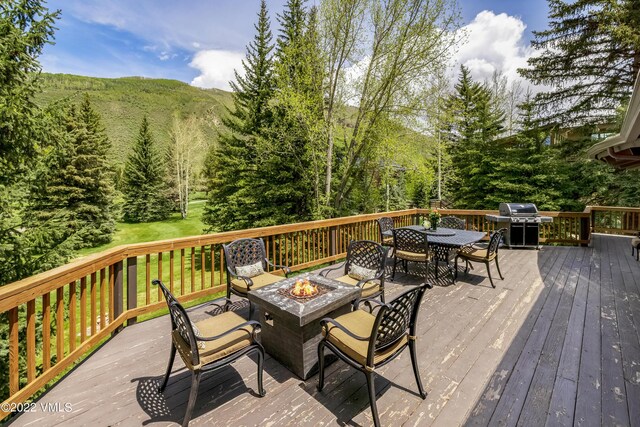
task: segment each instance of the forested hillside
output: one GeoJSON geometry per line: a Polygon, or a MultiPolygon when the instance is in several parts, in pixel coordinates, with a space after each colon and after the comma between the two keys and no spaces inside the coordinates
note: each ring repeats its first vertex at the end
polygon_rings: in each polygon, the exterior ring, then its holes
{"type": "Polygon", "coordinates": [[[143,116],[148,116],[150,130],[161,148],[168,145],[170,131],[174,114],[186,117],[194,114],[205,119],[205,138],[209,144],[217,137],[216,128],[227,104],[231,104],[231,93],[216,89],[200,89],[179,81],[136,77],[109,79],[60,74],[42,74],[42,92],[37,94],[35,99],[38,104],[44,106],[67,99],[73,102],[79,101],[84,93],[88,94],[95,109],[100,115],[111,143],[111,159],[114,165],[123,164],[138,132],[143,116]]]}

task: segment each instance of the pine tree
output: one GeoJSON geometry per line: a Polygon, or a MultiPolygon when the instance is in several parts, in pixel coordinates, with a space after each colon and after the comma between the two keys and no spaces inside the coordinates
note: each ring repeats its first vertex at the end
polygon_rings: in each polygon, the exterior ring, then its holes
{"type": "Polygon", "coordinates": [[[236,82],[231,82],[233,93],[233,106],[223,120],[227,130],[220,135],[219,144],[210,151],[205,162],[205,175],[207,179],[208,198],[203,217],[203,222],[208,225],[210,231],[222,231],[252,227],[260,218],[257,213],[256,186],[259,159],[256,151],[258,142],[266,133],[265,129],[272,124],[272,114],[269,104],[273,97],[274,90],[272,52],[273,48],[269,17],[266,2],[262,0],[256,26],[256,34],[253,40],[247,47],[246,60],[243,60],[244,76],[236,72],[236,82]]]}
{"type": "Polygon", "coordinates": [[[113,192],[111,174],[107,159],[110,144],[98,113],[92,108],[89,98],[86,94],[79,107],[70,106],[61,121],[62,130],[59,134],[59,145],[47,158],[43,175],[34,184],[31,197],[33,214],[41,220],[47,221],[56,216],[62,209],[66,212],[68,224],[66,228],[68,232],[75,234],[76,248],[90,247],[109,242],[114,231],[115,227],[112,211],[112,196],[113,192]]]}
{"type": "Polygon", "coordinates": [[[487,196],[491,191],[491,187],[497,183],[496,168],[499,161],[498,151],[499,147],[495,141],[500,134],[504,120],[504,113],[495,106],[491,91],[485,86],[472,80],[468,69],[462,65],[459,79],[454,88],[455,92],[449,99],[447,108],[452,121],[448,130],[454,177],[451,187],[452,196],[457,206],[472,209],[496,208],[487,196]]]}
{"type": "Polygon", "coordinates": [[[640,16],[637,0],[581,0],[575,1],[549,0],[549,30],[534,32],[533,47],[543,52],[529,59],[529,67],[518,70],[522,75],[536,84],[551,86],[551,90],[539,93],[535,99],[542,124],[579,125],[610,120],[622,100],[628,97],[640,67],[640,16]]]}
{"type": "Polygon", "coordinates": [[[170,215],[170,204],[168,198],[168,191],[165,179],[166,168],[164,164],[163,157],[158,154],[150,131],[147,116],[142,119],[140,130],[125,166],[124,187],[123,191],[125,200],[123,208],[124,220],[130,222],[147,222],[164,220],[170,215]]]}

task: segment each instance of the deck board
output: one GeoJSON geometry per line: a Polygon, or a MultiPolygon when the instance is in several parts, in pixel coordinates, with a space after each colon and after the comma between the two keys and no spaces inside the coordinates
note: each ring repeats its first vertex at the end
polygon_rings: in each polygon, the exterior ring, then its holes
{"type": "MultiPolygon", "coordinates": [[[[418,395],[408,352],[379,370],[376,385],[378,410],[383,425],[425,426],[478,425],[637,425],[640,421],[640,304],[640,265],[629,253],[629,237],[594,235],[591,247],[545,247],[541,250],[501,250],[500,257],[505,281],[496,280],[497,289],[491,289],[485,267],[477,264],[468,274],[460,273],[457,285],[444,286],[450,278],[441,272],[437,285],[426,294],[420,314],[417,340],[421,377],[429,396],[423,401],[418,395]]],[[[176,425],[182,421],[190,387],[190,374],[178,359],[164,395],[156,392],[166,368],[169,351],[169,319],[165,316],[124,328],[42,396],[37,403],[72,403],[72,413],[35,411],[11,419],[11,426],[98,425],[176,425]]],[[[304,383],[271,357],[266,356],[264,383],[268,395],[258,399],[255,358],[244,357],[225,369],[203,376],[191,425],[372,425],[365,378],[362,374],[339,361],[328,366],[324,391],[317,391],[317,374],[304,383]]],[[[388,298],[423,280],[415,268],[405,275],[400,268],[394,281],[387,284],[388,298]]],[[[237,301],[236,310],[246,314],[246,304],[237,301]]],[[[191,311],[195,318],[207,316],[205,312],[191,311]]]]}

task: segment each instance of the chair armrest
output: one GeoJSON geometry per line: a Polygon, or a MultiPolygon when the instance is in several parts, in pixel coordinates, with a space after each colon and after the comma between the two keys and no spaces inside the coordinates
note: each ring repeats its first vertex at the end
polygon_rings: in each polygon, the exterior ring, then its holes
{"type": "Polygon", "coordinates": [[[364,298],[360,298],[356,299],[353,303],[353,309],[355,310],[360,309],[359,307],[360,303],[364,303],[365,305],[369,307],[369,311],[371,314],[375,310],[388,305],[386,304],[380,300],[373,297],[366,297],[364,298]],[[375,306],[371,306],[373,305],[370,303],[375,303],[375,306]]]}
{"type": "Polygon", "coordinates": [[[327,328],[327,334],[330,327],[326,324],[331,323],[331,327],[335,327],[339,329],[351,337],[360,341],[369,341],[371,337],[363,337],[353,333],[334,319],[332,318],[324,318],[320,320],[321,327],[327,328]]]}
{"type": "Polygon", "coordinates": [[[211,301],[207,301],[197,305],[188,308],[191,310],[198,308],[204,307],[210,305],[214,305],[220,308],[224,311],[228,311],[228,307],[232,302],[231,300],[225,297],[221,297],[211,301]],[[220,304],[223,300],[225,304],[220,304]]]}
{"type": "Polygon", "coordinates": [[[285,274],[285,277],[289,277],[287,276],[291,273],[291,269],[287,266],[274,264],[269,261],[269,260],[265,258],[266,264],[274,268],[283,270],[285,274]]]}
{"type": "Polygon", "coordinates": [[[327,277],[327,275],[330,271],[334,271],[344,267],[345,262],[343,262],[333,267],[329,267],[324,269],[320,271],[319,275],[323,277],[327,277]]]}
{"type": "Polygon", "coordinates": [[[218,335],[210,337],[204,337],[196,335],[196,339],[199,341],[212,341],[217,340],[238,330],[246,328],[247,326],[251,326],[252,330],[251,334],[254,340],[255,340],[256,329],[260,330],[260,322],[253,320],[249,320],[218,335]]]}

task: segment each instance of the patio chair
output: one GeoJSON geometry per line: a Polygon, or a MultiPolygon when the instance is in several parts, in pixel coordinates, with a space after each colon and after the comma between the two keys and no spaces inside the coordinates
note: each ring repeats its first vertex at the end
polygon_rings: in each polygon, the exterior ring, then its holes
{"type": "MultiPolygon", "coordinates": [[[[255,289],[283,280],[283,277],[267,272],[269,266],[275,269],[283,269],[286,278],[291,271],[287,266],[276,265],[270,262],[266,257],[265,242],[261,239],[244,238],[233,241],[227,245],[223,245],[227,274],[227,298],[230,298],[232,294],[245,298],[250,290],[255,289]]],[[[250,302],[250,316],[254,313],[250,302]]]]}
{"type": "Polygon", "coordinates": [[[466,228],[466,221],[462,219],[452,216],[448,216],[440,219],[440,223],[439,224],[441,227],[453,229],[465,230],[466,228]]]}
{"type": "Polygon", "coordinates": [[[504,280],[499,267],[498,254],[499,246],[506,228],[502,228],[493,232],[488,246],[484,247],[472,245],[461,247],[455,259],[455,277],[457,280],[458,268],[458,259],[461,258],[467,262],[467,267],[464,269],[467,274],[469,262],[475,262],[484,263],[486,266],[490,282],[493,288],[495,288],[491,274],[490,265],[491,261],[495,261],[496,267],[499,275],[502,280],[504,280]]]}
{"type": "Polygon", "coordinates": [[[322,270],[319,274],[326,277],[329,272],[344,268],[344,275],[336,279],[334,279],[347,284],[361,288],[361,297],[374,297],[379,296],[384,302],[384,288],[386,257],[386,251],[383,246],[374,241],[364,240],[359,241],[351,241],[348,247],[346,260],[342,264],[322,270]]]}
{"type": "Polygon", "coordinates": [[[632,252],[632,256],[634,255],[634,251],[635,249],[636,261],[640,260],[640,232],[638,232],[636,236],[631,240],[632,252]]]}
{"type": "Polygon", "coordinates": [[[416,353],[417,325],[417,315],[424,292],[432,286],[426,282],[401,294],[386,304],[371,299],[355,300],[354,311],[334,318],[325,318],[321,320],[323,338],[318,344],[319,378],[318,390],[322,391],[324,384],[324,348],[327,348],[348,364],[364,373],[367,381],[371,410],[375,426],[379,426],[380,422],[377,410],[375,386],[375,370],[396,358],[405,348],[409,346],[412,365],[420,396],[425,400],[426,394],[421,381],[416,353]],[[364,305],[369,311],[358,308],[361,301],[367,301],[364,305]],[[377,314],[372,314],[377,309],[377,314]]]}
{"type": "Polygon", "coordinates": [[[399,228],[393,230],[394,248],[394,260],[392,274],[392,281],[395,277],[396,267],[398,262],[402,262],[405,272],[408,273],[408,261],[421,263],[425,263],[427,272],[430,260],[432,259],[432,254],[429,247],[426,233],[416,230],[408,228],[399,228]]]}
{"type": "Polygon", "coordinates": [[[388,217],[382,217],[377,219],[377,222],[379,231],[379,235],[380,241],[383,246],[393,248],[393,237],[391,232],[394,228],[394,222],[392,218],[388,217]]]}
{"type": "Polygon", "coordinates": [[[247,321],[236,313],[228,310],[229,299],[221,298],[208,303],[216,306],[221,309],[222,313],[192,324],[186,311],[161,281],[156,279],[152,283],[160,287],[165,297],[169,309],[172,331],[171,335],[172,341],[169,363],[162,383],[158,390],[161,394],[167,385],[177,350],[187,369],[191,371],[192,375],[190,394],[182,426],[188,426],[195,405],[201,374],[221,368],[252,352],[257,352],[258,356],[257,370],[258,394],[262,397],[266,394],[263,385],[263,371],[264,349],[256,338],[261,325],[256,321],[247,321]]]}

